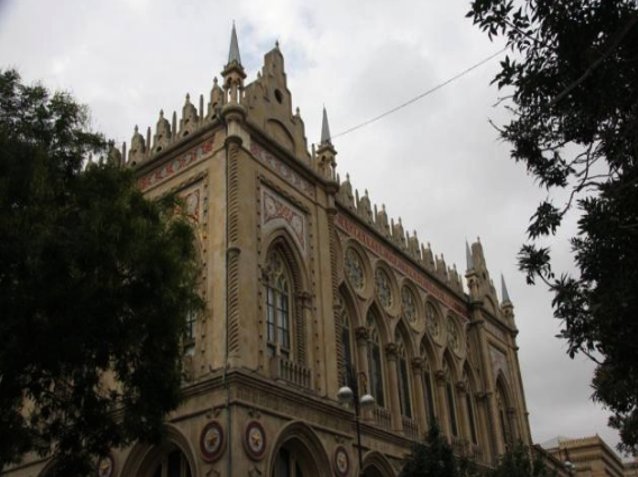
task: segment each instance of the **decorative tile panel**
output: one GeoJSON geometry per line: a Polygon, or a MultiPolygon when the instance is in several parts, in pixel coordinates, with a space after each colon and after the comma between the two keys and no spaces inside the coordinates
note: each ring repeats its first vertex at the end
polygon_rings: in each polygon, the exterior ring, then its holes
{"type": "Polygon", "coordinates": [[[164,181],[173,176],[178,172],[195,163],[200,161],[211,153],[213,149],[215,136],[212,137],[192,149],[157,168],[145,175],[140,177],[137,182],[139,188],[143,191],[148,189],[164,181]]]}
{"type": "Polygon", "coordinates": [[[313,198],[315,197],[315,191],[313,186],[309,181],[302,177],[288,166],[282,161],[266,151],[254,142],[252,142],[250,146],[250,151],[255,158],[261,163],[270,169],[295,187],[303,192],[307,195],[313,198]]]}
{"type": "Polygon", "coordinates": [[[288,230],[304,255],[307,255],[307,224],[305,214],[285,199],[275,192],[264,186],[261,190],[262,191],[261,202],[262,206],[261,217],[261,223],[264,233],[266,233],[278,227],[282,226],[288,230]]]}

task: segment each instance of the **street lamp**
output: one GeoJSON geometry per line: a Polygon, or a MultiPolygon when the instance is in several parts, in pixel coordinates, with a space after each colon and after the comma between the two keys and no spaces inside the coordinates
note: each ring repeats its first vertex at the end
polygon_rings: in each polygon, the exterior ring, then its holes
{"type": "Polygon", "coordinates": [[[360,410],[369,408],[375,404],[375,400],[373,396],[367,392],[367,379],[364,372],[356,372],[350,364],[345,364],[345,368],[346,384],[339,389],[337,395],[338,400],[343,403],[353,403],[355,415],[355,424],[357,441],[359,472],[361,476],[363,472],[362,465],[362,454],[360,424],[360,410]],[[364,395],[359,394],[359,380],[361,380],[361,387],[364,395]]]}

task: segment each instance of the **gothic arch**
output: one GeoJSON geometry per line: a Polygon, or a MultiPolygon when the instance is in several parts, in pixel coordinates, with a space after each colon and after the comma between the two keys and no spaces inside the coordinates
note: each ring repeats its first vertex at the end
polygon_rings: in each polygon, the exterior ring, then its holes
{"type": "Polygon", "coordinates": [[[264,261],[268,253],[275,248],[279,249],[286,260],[287,264],[291,270],[295,284],[300,290],[304,290],[308,289],[308,271],[305,266],[305,260],[300,251],[294,239],[290,234],[288,230],[283,227],[278,227],[262,242],[266,245],[262,249],[266,251],[262,255],[264,261]]]}
{"type": "Polygon", "coordinates": [[[294,421],[283,427],[274,441],[271,454],[268,460],[268,476],[274,475],[275,467],[280,462],[282,451],[284,449],[301,469],[304,476],[323,476],[328,477],[332,475],[332,467],[326,451],[320,440],[313,429],[306,423],[299,421],[294,421]]]}
{"type": "Polygon", "coordinates": [[[392,341],[392,336],[388,324],[388,320],[384,319],[385,315],[383,309],[376,299],[374,299],[368,308],[365,317],[365,323],[368,327],[369,316],[374,315],[375,322],[380,335],[382,347],[383,346],[392,341]]]}
{"type": "Polygon", "coordinates": [[[409,359],[417,356],[416,347],[413,341],[409,326],[405,322],[404,318],[400,318],[397,322],[394,328],[394,336],[396,337],[398,333],[404,342],[409,359]]]}
{"type": "Polygon", "coordinates": [[[177,427],[171,424],[164,424],[166,435],[165,442],[159,445],[151,445],[139,442],[134,445],[125,462],[119,475],[123,477],[152,477],[152,472],[157,467],[159,460],[168,453],[174,450],[179,450],[183,455],[191,471],[193,477],[197,475],[197,462],[195,458],[195,453],[188,440],[177,427]]]}
{"type": "Polygon", "coordinates": [[[502,371],[497,376],[495,388],[497,411],[504,443],[507,446],[512,446],[518,435],[518,429],[513,415],[514,407],[514,401],[512,393],[507,380],[502,371]]]}
{"type": "Polygon", "coordinates": [[[421,339],[419,348],[419,352],[422,358],[425,358],[428,362],[430,366],[431,371],[434,372],[442,368],[442,365],[437,352],[428,334],[426,332],[421,339]]]}
{"type": "Polygon", "coordinates": [[[377,451],[370,451],[364,456],[362,465],[364,471],[363,475],[366,477],[394,477],[396,473],[386,457],[377,451]]]}

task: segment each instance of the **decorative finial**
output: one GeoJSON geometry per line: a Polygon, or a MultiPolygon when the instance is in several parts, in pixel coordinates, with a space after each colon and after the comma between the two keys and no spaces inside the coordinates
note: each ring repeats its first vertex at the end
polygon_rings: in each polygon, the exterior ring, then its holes
{"type": "Polygon", "coordinates": [[[190,102],[190,95],[191,94],[187,93],[186,94],[185,102],[188,103],[190,102]]]}
{"type": "Polygon", "coordinates": [[[468,243],[466,239],[465,246],[466,244],[466,259],[467,271],[474,270],[474,263],[473,256],[468,243]]]}
{"type": "Polygon", "coordinates": [[[511,301],[509,295],[504,278],[503,274],[501,272],[501,276],[502,296],[502,303],[505,304],[511,304],[511,301]]]}
{"type": "Polygon", "coordinates": [[[278,50],[279,48],[279,40],[277,39],[275,43],[275,46],[278,50]]]}
{"type": "Polygon", "coordinates": [[[217,76],[214,76],[214,77],[213,81],[215,86],[219,85],[218,84],[218,80],[217,76]]]}
{"type": "Polygon", "coordinates": [[[228,66],[234,62],[241,66],[241,62],[238,43],[237,35],[235,26],[235,22],[233,21],[230,46],[228,60],[228,66]]]}
{"type": "Polygon", "coordinates": [[[324,105],[323,110],[322,123],[321,134],[321,138],[320,143],[323,144],[330,144],[331,142],[330,132],[329,127],[326,109],[324,105]]]}

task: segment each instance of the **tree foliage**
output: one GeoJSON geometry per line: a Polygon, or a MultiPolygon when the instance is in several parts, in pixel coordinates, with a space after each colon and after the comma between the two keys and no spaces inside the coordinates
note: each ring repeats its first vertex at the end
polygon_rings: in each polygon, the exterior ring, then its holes
{"type": "Polygon", "coordinates": [[[419,442],[413,445],[411,454],[406,461],[399,477],[469,477],[478,475],[473,463],[463,458],[457,458],[454,454],[452,448],[441,434],[438,425],[435,423],[428,432],[426,443],[419,442]]]}
{"type": "Polygon", "coordinates": [[[135,439],[159,440],[165,413],[177,407],[181,380],[181,341],[186,315],[201,308],[193,230],[177,211],[175,200],[148,201],[137,188],[134,174],[112,162],[86,163],[89,154],[104,154],[106,145],[102,136],[89,130],[87,110],[65,93],[50,94],[43,86],[24,86],[15,70],[0,72],[0,311],[0,468],[19,459],[27,450],[54,456],[52,475],[87,475],[96,456],[135,439]]]}
{"type": "Polygon", "coordinates": [[[490,477],[554,477],[557,475],[555,471],[549,471],[538,454],[534,460],[530,459],[530,449],[520,442],[515,446],[507,451],[500,459],[497,465],[489,474],[490,477]]]}
{"type": "Polygon", "coordinates": [[[531,285],[539,278],[553,291],[554,316],[562,321],[561,337],[567,340],[570,358],[580,352],[595,360],[597,365],[593,381],[594,398],[613,412],[609,423],[620,431],[623,450],[638,451],[638,294],[635,290],[638,280],[638,4],[635,0],[511,0],[473,0],[468,16],[491,38],[504,37],[511,52],[504,60],[494,82],[506,93],[513,119],[500,129],[500,135],[512,145],[511,156],[524,163],[529,173],[540,186],[548,190],[549,198],[541,203],[532,217],[527,233],[528,240],[519,253],[519,264],[531,285]],[[554,235],[565,216],[573,208],[579,215],[577,235],[570,239],[577,270],[575,274],[556,274],[552,268],[550,249],[539,244],[544,237],[554,235]],[[565,191],[569,199],[556,203],[551,198],[554,191],[565,191]]]}

